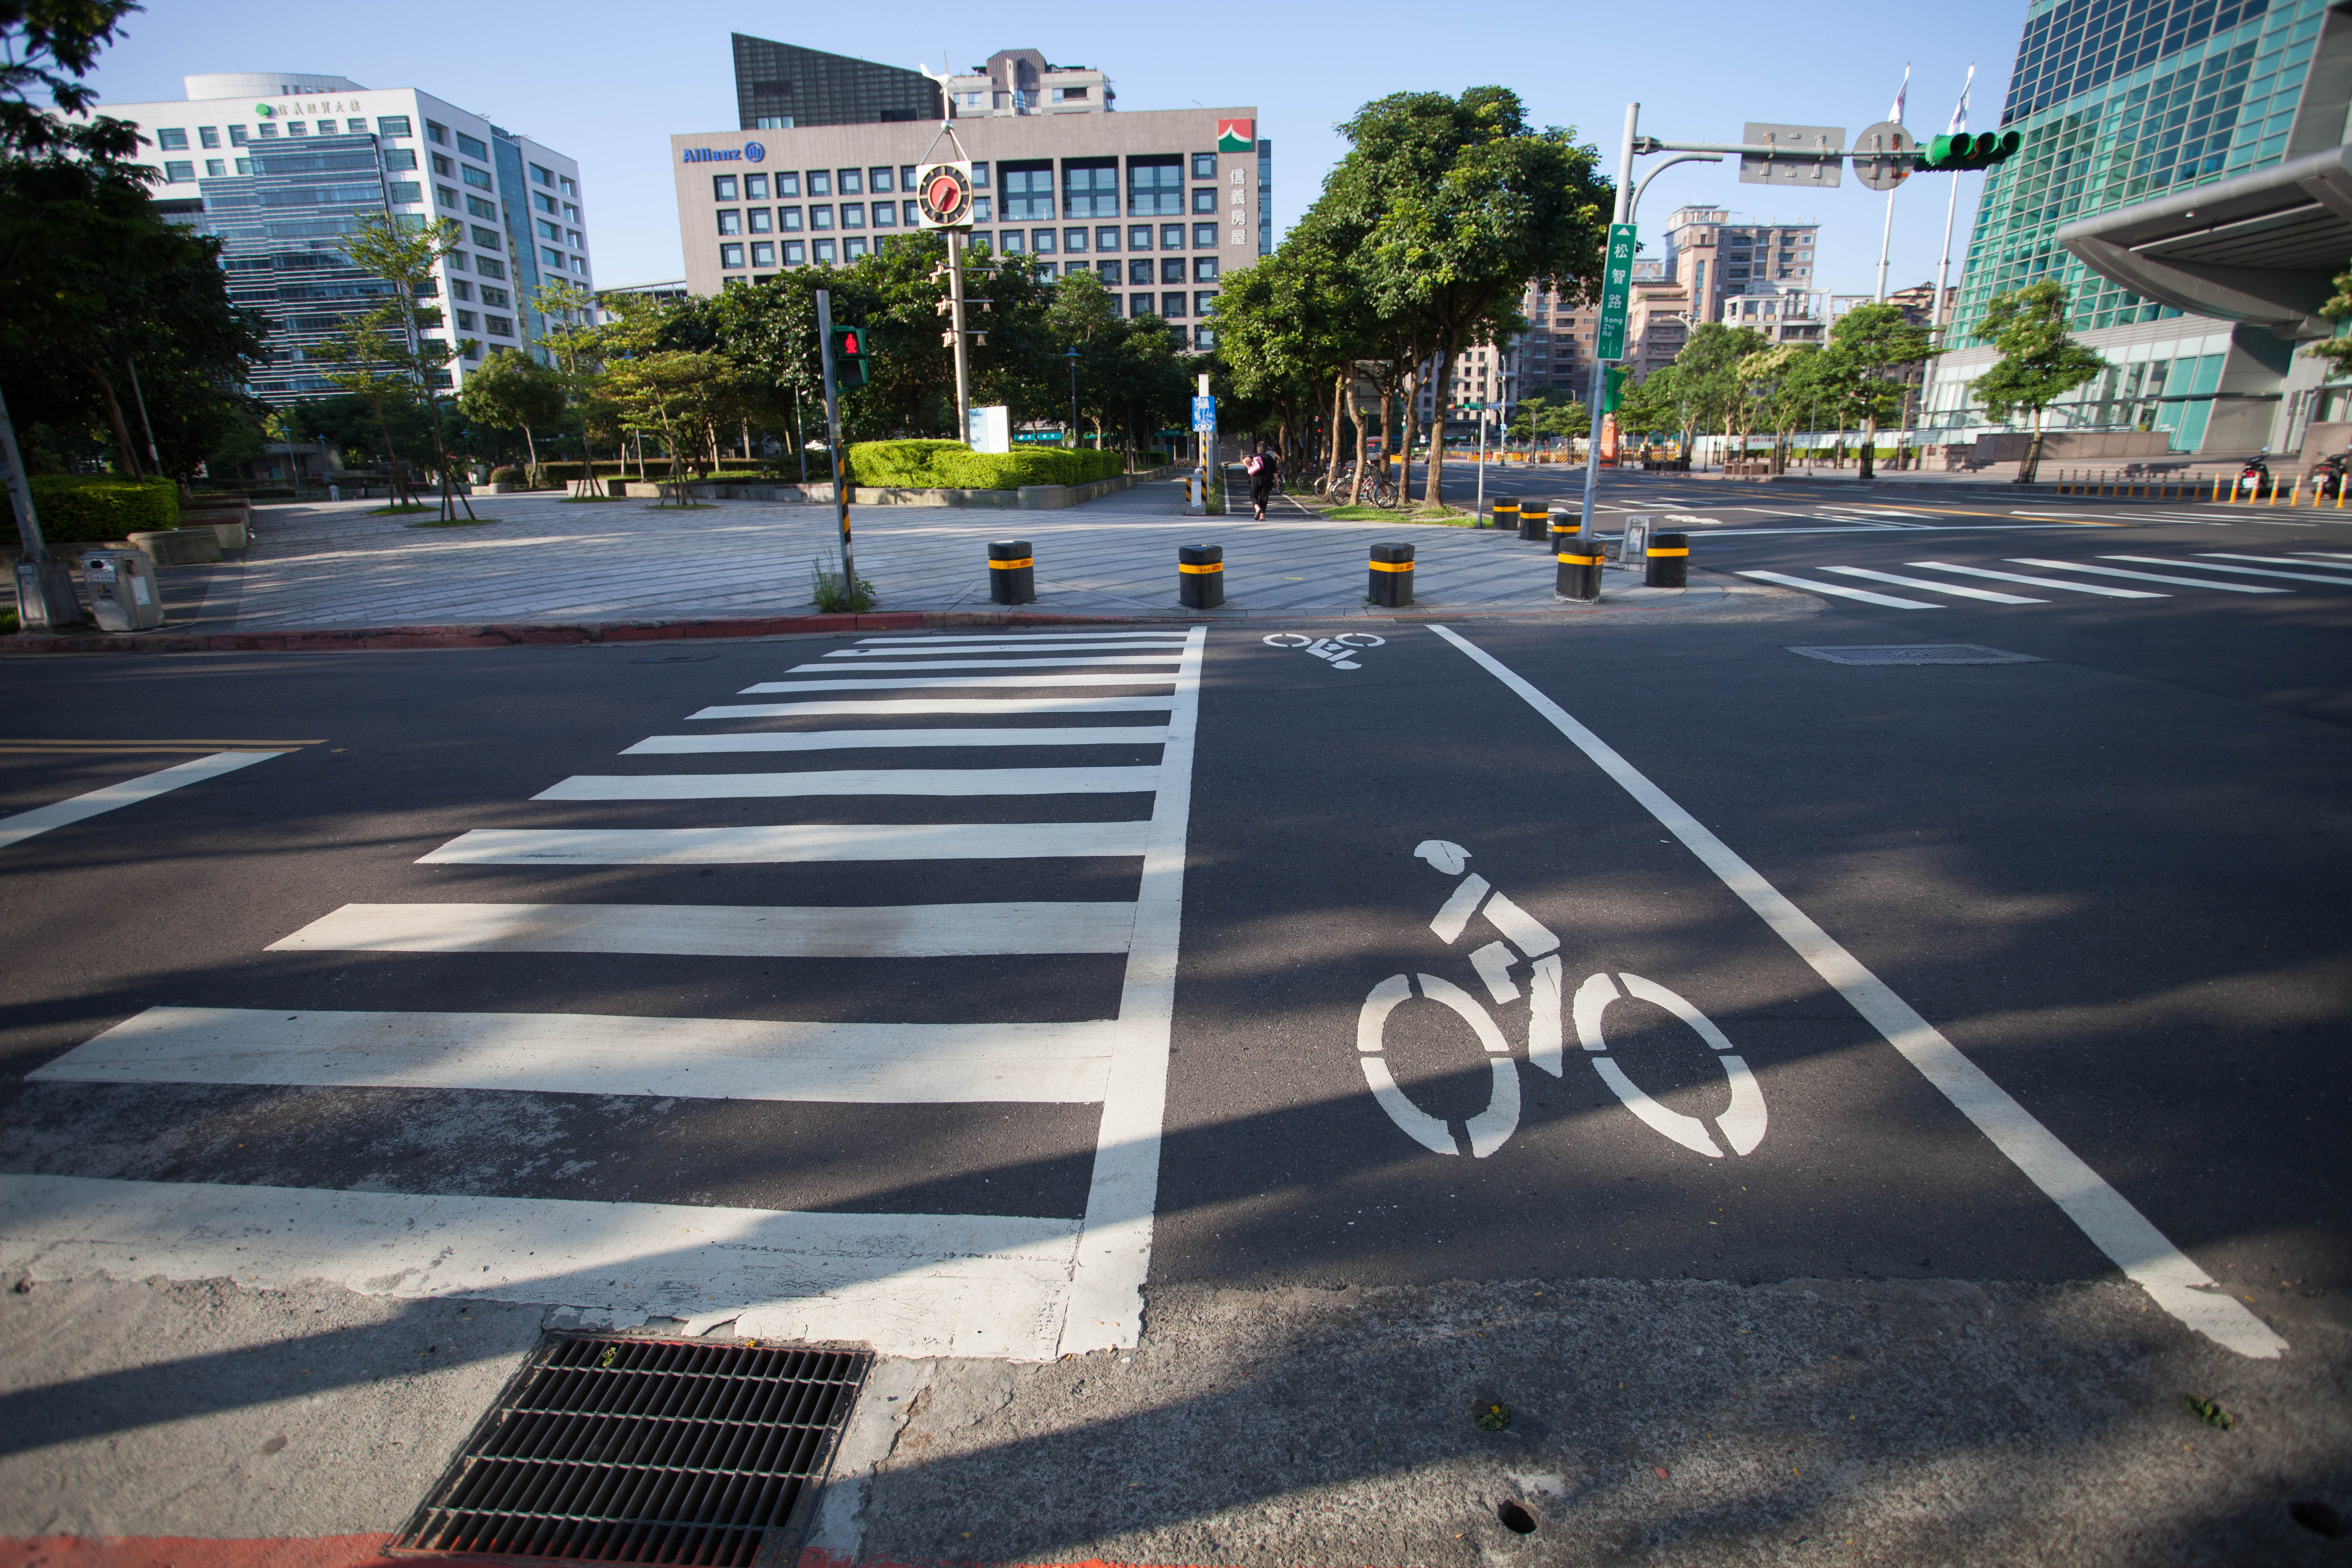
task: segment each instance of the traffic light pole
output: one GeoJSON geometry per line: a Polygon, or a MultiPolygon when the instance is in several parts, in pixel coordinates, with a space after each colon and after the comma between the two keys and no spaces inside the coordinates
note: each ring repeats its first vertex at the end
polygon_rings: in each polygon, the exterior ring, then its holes
{"type": "Polygon", "coordinates": [[[817,289],[816,309],[828,437],[839,534],[843,591],[846,601],[854,603],[856,584],[845,468],[844,465],[834,356],[830,289],[817,289]]]}
{"type": "MultiPolygon", "coordinates": [[[[1594,533],[1594,510],[1604,413],[1605,363],[1596,355],[1592,363],[1589,397],[1590,432],[1580,517],[1580,532],[1589,542],[1594,533]]],[[[1633,166],[1636,147],[1639,104],[1633,101],[1626,109],[1612,224],[1629,223],[1633,208],[1633,166]]]]}

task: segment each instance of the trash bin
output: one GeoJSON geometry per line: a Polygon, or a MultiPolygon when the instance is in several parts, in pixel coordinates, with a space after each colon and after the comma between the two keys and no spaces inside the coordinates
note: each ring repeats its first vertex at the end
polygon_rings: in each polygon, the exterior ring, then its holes
{"type": "Polygon", "coordinates": [[[88,550],[78,554],[93,614],[101,631],[128,632],[153,629],[163,626],[163,611],[151,558],[144,552],[134,550],[88,550]]]}

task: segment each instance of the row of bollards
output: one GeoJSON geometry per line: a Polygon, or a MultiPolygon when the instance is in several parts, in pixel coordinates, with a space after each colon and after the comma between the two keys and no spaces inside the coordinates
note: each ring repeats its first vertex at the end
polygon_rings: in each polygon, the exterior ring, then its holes
{"type": "MultiPolygon", "coordinates": [[[[1585,536],[1569,512],[1538,510],[1514,520],[1521,539],[1549,543],[1557,562],[1556,596],[1572,603],[1596,603],[1601,595],[1608,543],[1597,536],[1585,536]]],[[[1375,607],[1402,607],[1412,605],[1415,546],[1409,543],[1375,543],[1370,547],[1368,600],[1375,607]]],[[[1035,601],[1034,554],[1029,540],[992,542],[989,546],[990,598],[995,605],[1016,605],[1035,601]]],[[[1224,604],[1223,546],[1188,545],[1178,547],[1179,602],[1184,608],[1214,609],[1224,604]]],[[[1668,532],[1646,535],[1642,547],[1645,586],[1679,588],[1687,585],[1688,534],[1668,532]]],[[[1517,513],[1517,502],[1497,502],[1508,506],[1517,513]]]]}

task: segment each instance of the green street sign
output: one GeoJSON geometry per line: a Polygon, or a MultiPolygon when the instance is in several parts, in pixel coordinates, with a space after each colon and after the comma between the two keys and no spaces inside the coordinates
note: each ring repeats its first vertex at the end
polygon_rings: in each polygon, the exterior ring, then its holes
{"type": "Polygon", "coordinates": [[[1631,271],[1637,247],[1635,226],[1612,224],[1610,229],[1601,312],[1595,356],[1604,362],[1623,359],[1631,296],[1631,271]]]}

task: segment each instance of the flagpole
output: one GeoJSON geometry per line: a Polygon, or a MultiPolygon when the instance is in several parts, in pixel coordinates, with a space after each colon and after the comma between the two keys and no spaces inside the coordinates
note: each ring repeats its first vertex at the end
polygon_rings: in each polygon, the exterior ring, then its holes
{"type": "MultiPolygon", "coordinates": [[[[1885,303],[1887,293],[1895,186],[1889,186],[1882,235],[1882,246],[1877,272],[1876,302],[1885,303]]],[[[1904,79],[1889,115],[1890,121],[1900,126],[1904,113],[1910,68],[1906,62],[1904,79]]]]}
{"type": "MultiPolygon", "coordinates": [[[[1930,330],[1940,333],[1945,317],[1945,305],[1949,266],[1951,239],[1956,216],[1958,177],[1955,172],[1948,194],[1948,209],[1930,325],[1930,330]]],[[[1947,132],[1955,134],[1966,129],[1969,93],[1972,85],[1974,66],[1971,62],[1959,101],[1947,132]]]]}

